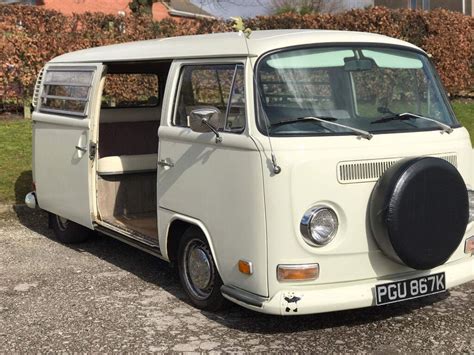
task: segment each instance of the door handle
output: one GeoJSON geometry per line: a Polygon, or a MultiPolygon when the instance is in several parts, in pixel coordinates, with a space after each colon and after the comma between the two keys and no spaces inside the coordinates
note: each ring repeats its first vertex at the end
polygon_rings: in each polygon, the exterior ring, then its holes
{"type": "Polygon", "coordinates": [[[76,149],[82,152],[87,152],[87,149],[85,147],[75,146],[76,149]]]}
{"type": "Polygon", "coordinates": [[[160,166],[167,168],[170,168],[174,167],[174,163],[170,162],[172,161],[168,159],[162,159],[164,160],[159,160],[157,164],[160,166]]]}

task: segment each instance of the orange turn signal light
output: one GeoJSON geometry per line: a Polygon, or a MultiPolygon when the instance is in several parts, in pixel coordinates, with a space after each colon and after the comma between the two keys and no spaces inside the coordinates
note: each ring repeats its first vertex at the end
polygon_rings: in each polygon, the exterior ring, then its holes
{"type": "Polygon", "coordinates": [[[251,275],[253,274],[253,267],[251,262],[243,260],[239,260],[238,264],[238,268],[240,272],[244,274],[251,275]]]}
{"type": "Polygon", "coordinates": [[[467,254],[473,254],[474,252],[474,236],[470,237],[471,238],[466,239],[464,251],[467,254]]]}
{"type": "Polygon", "coordinates": [[[279,265],[277,267],[277,277],[278,281],[307,281],[316,280],[319,276],[319,264],[315,263],[313,264],[279,265]]]}

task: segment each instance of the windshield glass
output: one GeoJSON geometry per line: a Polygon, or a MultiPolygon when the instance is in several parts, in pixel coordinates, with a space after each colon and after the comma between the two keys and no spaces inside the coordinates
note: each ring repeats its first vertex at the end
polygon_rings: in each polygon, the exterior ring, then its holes
{"type": "Polygon", "coordinates": [[[439,129],[438,125],[434,122],[411,116],[397,117],[401,113],[411,113],[429,118],[451,126],[457,124],[447,104],[429,61],[424,55],[412,51],[380,47],[335,47],[333,48],[308,48],[283,51],[268,55],[261,60],[258,66],[257,77],[259,112],[259,126],[262,132],[277,135],[351,134],[351,130],[343,125],[373,133],[439,129]],[[309,117],[324,118],[327,122],[305,119],[309,117]],[[379,120],[391,116],[395,119],[379,120]],[[332,125],[329,121],[336,122],[341,125],[332,125]]]}

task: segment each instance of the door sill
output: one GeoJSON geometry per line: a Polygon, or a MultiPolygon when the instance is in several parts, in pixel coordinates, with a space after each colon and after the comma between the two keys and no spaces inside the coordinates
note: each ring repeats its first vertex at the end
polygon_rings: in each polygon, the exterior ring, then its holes
{"type": "Polygon", "coordinates": [[[101,221],[97,221],[94,229],[99,232],[121,241],[162,259],[164,259],[160,249],[159,244],[146,239],[137,233],[131,233],[111,224],[101,221]]]}

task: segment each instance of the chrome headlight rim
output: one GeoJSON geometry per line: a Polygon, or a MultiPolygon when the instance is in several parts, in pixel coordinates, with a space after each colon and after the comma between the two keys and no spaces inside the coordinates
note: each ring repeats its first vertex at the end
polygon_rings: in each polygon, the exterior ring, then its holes
{"type": "Polygon", "coordinates": [[[469,187],[467,187],[468,196],[469,214],[468,223],[470,223],[474,221],[474,190],[473,190],[469,187]]]}
{"type": "Polygon", "coordinates": [[[335,237],[339,228],[339,220],[337,214],[334,209],[329,206],[325,205],[318,205],[306,211],[301,220],[300,225],[300,231],[306,243],[314,247],[323,247],[329,244],[335,237]],[[312,234],[311,229],[311,222],[317,215],[324,211],[328,211],[332,216],[335,220],[335,227],[327,239],[323,241],[316,241],[312,234]]]}

